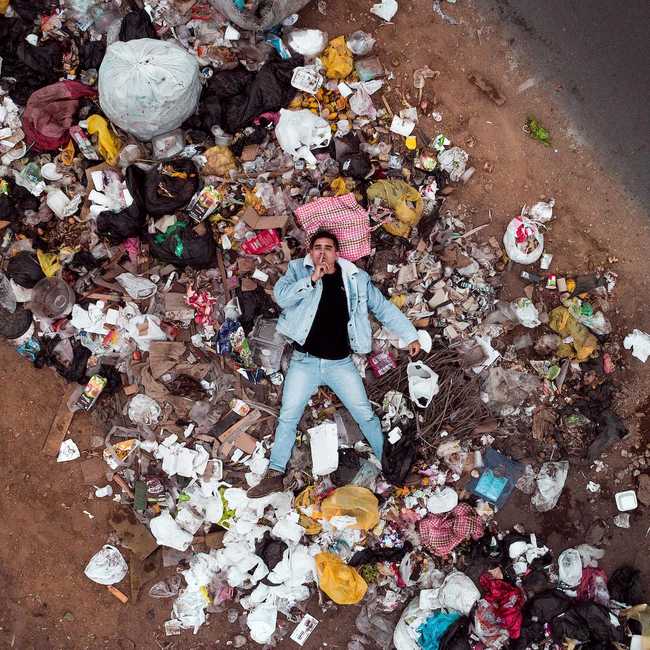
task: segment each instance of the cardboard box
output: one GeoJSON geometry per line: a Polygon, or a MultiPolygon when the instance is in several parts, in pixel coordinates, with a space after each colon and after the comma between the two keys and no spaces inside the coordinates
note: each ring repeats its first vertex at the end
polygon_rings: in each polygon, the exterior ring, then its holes
{"type": "Polygon", "coordinates": [[[288,215],[266,216],[259,215],[252,207],[248,206],[239,214],[240,218],[251,228],[255,230],[262,230],[279,228],[283,228],[286,224],[288,220],[288,215]]]}

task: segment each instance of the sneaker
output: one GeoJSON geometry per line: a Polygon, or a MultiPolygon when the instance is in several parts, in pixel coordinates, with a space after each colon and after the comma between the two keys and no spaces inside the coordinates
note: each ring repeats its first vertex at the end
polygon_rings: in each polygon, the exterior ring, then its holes
{"type": "Polygon", "coordinates": [[[250,498],[261,498],[275,492],[280,492],[284,491],[284,486],[283,481],[284,473],[270,469],[267,472],[261,482],[257,486],[250,488],[247,492],[247,496],[250,498]]]}

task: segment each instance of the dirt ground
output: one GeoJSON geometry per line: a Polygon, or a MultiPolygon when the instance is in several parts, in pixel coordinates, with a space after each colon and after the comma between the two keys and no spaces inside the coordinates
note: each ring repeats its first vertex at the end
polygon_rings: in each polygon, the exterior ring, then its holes
{"type": "MultiPolygon", "coordinates": [[[[477,173],[447,199],[446,207],[465,212],[469,227],[489,224],[477,239],[493,235],[500,240],[505,224],[526,204],[554,196],[557,216],[546,236],[546,250],[554,254],[552,271],[578,274],[605,267],[620,275],[611,316],[616,338],[635,328],[650,332],[650,316],[646,304],[650,263],[650,222],[648,213],[623,192],[603,160],[584,143],[574,141],[571,120],[560,108],[566,89],[548,82],[517,92],[520,85],[536,74],[498,24],[498,14],[481,15],[479,2],[442,3],[444,10],[459,21],[458,25],[447,24],[431,11],[431,0],[402,1],[394,23],[387,25],[367,12],[372,1],[328,2],[326,17],[313,6],[302,13],[301,24],[326,29],[331,37],[363,28],[378,37],[377,53],[395,76],[385,97],[395,110],[401,107],[400,93],[413,100],[412,71],[425,65],[441,73],[435,81],[428,81],[425,95],[444,118],[438,125],[428,118],[420,124],[429,136],[443,131],[454,143],[467,149],[477,173]],[[498,108],[465,78],[475,70],[493,82],[508,99],[498,108]],[[554,145],[548,149],[521,132],[527,115],[534,113],[551,132],[554,145]]],[[[90,556],[106,542],[110,531],[107,520],[112,503],[109,499],[96,499],[91,487],[84,485],[78,461],[60,464],[42,454],[41,447],[64,392],[64,383],[50,370],[36,370],[6,345],[0,345],[0,462],[3,469],[0,505],[0,648],[205,648],[230,641],[240,632],[239,623],[229,624],[224,615],[214,615],[196,636],[165,637],[162,624],[169,616],[172,601],[150,599],[146,586],[138,601],[122,605],[108,591],[83,577],[83,569],[90,556]]],[[[531,512],[529,497],[516,492],[498,518],[505,525],[522,522],[528,530],[540,532],[556,552],[583,541],[597,519],[605,520],[603,565],[607,571],[626,561],[642,569],[646,584],[650,584],[648,509],[633,512],[631,529],[614,528],[613,492],[632,486],[628,479],[614,486],[615,473],[629,461],[619,452],[650,443],[650,377],[641,363],[627,355],[628,365],[617,370],[618,406],[633,435],[609,453],[605,475],[591,476],[589,466],[572,467],[566,489],[556,509],[545,514],[531,512]],[[602,484],[601,494],[593,495],[585,487],[590,478],[602,484]]],[[[304,647],[345,648],[355,629],[356,607],[329,609],[324,615],[313,600],[308,609],[321,623],[304,647]]],[[[92,456],[89,436],[102,433],[90,419],[76,418],[70,431],[84,458],[92,456]]],[[[505,298],[521,296],[523,285],[516,266],[507,273],[505,298]]],[[[277,647],[294,646],[287,636],[277,647]]],[[[120,587],[128,594],[128,577],[120,587]]]]}

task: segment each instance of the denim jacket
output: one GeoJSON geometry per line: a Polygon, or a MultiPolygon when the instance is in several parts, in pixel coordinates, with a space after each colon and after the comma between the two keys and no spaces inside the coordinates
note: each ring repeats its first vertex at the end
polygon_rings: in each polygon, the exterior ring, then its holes
{"type": "MultiPolygon", "coordinates": [[[[379,291],[372,283],[369,275],[351,262],[344,259],[337,259],[341,269],[347,298],[349,318],[348,325],[348,337],[352,351],[361,354],[370,353],[372,333],[369,318],[370,311],[380,322],[405,342],[409,343],[417,339],[417,331],[406,316],[379,291]]],[[[314,264],[310,254],[304,258],[291,261],[286,272],[275,285],[274,292],[275,300],[282,310],[277,326],[278,331],[290,339],[302,345],[310,332],[322,293],[322,281],[318,280],[314,285],[311,280],[314,264]]]]}

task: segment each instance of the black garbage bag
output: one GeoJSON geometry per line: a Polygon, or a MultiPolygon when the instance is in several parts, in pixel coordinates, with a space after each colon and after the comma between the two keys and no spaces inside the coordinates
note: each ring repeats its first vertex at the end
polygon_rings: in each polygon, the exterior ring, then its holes
{"type": "MultiPolygon", "coordinates": [[[[107,378],[107,383],[102,392],[99,399],[103,396],[115,394],[122,386],[122,382],[121,373],[113,366],[102,364],[98,373],[102,377],[107,378]]],[[[88,380],[91,377],[86,377],[86,384],[88,380]]]]}
{"type": "Polygon", "coordinates": [[[0,57],[2,57],[2,77],[17,80],[8,90],[11,97],[18,104],[24,106],[32,93],[42,87],[56,82],[63,73],[62,57],[63,51],[58,41],[47,41],[35,47],[24,40],[31,31],[31,26],[27,25],[21,18],[0,18],[0,57]]]}
{"type": "Polygon", "coordinates": [[[88,251],[84,250],[80,250],[74,254],[68,268],[78,274],[84,276],[94,269],[100,266],[101,262],[97,259],[88,251]]]}
{"type": "Polygon", "coordinates": [[[372,170],[372,166],[368,155],[362,152],[342,156],[338,161],[341,175],[346,177],[350,177],[357,180],[363,180],[369,175],[372,170]]]}
{"type": "Polygon", "coordinates": [[[290,103],[297,91],[290,83],[294,68],[303,64],[303,58],[299,56],[284,61],[274,54],[257,73],[250,72],[243,67],[217,72],[210,78],[200,98],[197,118],[187,122],[191,125],[209,131],[213,125],[218,125],[227,133],[235,133],[250,123],[253,118],[267,111],[277,111],[290,103]]]}
{"type": "Polygon", "coordinates": [[[102,212],[97,218],[97,231],[99,235],[108,239],[113,244],[118,244],[132,237],[139,237],[143,234],[146,220],[135,202],[120,212],[102,212]]]}
{"type": "Polygon", "coordinates": [[[623,565],[615,570],[610,577],[608,581],[607,586],[611,599],[624,604],[631,606],[647,602],[641,580],[641,572],[637,569],[628,565],[623,565]]]}
{"type": "Polygon", "coordinates": [[[26,309],[19,303],[13,313],[9,311],[0,305],[0,338],[17,339],[24,335],[29,329],[33,321],[32,312],[26,309]]]}
{"type": "Polygon", "coordinates": [[[340,487],[349,484],[356,475],[360,467],[360,460],[358,455],[354,448],[344,448],[339,451],[339,464],[337,469],[330,477],[335,486],[340,487]]]}
{"type": "Polygon", "coordinates": [[[129,191],[134,198],[134,202],[143,214],[148,214],[155,217],[171,214],[187,206],[199,187],[199,175],[191,160],[181,158],[162,163],[150,171],[144,171],[135,165],[131,165],[126,169],[125,177],[129,191]]]}
{"type": "Polygon", "coordinates": [[[280,540],[274,539],[271,535],[270,531],[266,531],[261,539],[256,545],[255,550],[255,554],[263,560],[269,570],[272,571],[275,567],[282,559],[284,552],[287,547],[286,543],[280,540]]]}
{"type": "Polygon", "coordinates": [[[33,288],[38,281],[45,277],[36,255],[26,251],[22,251],[10,259],[6,272],[7,276],[20,286],[29,289],[33,288]]]}
{"type": "Polygon", "coordinates": [[[128,41],[145,38],[158,39],[157,35],[148,13],[143,9],[131,11],[123,17],[120,28],[119,37],[119,41],[128,41]]]}
{"type": "Polygon", "coordinates": [[[574,601],[571,608],[555,617],[551,622],[552,636],[556,642],[561,643],[567,638],[576,640],[580,643],[589,643],[591,648],[602,648],[603,650],[611,648],[613,642],[622,642],[625,637],[622,626],[615,627],[611,620],[609,610],[605,607],[590,601],[574,601]]]}
{"type": "Polygon", "coordinates": [[[242,313],[239,319],[245,334],[248,335],[254,327],[255,322],[259,316],[270,319],[277,318],[279,314],[278,309],[276,304],[264,290],[260,285],[254,291],[241,291],[241,288],[237,288],[236,294],[242,313]]]}
{"type": "Polygon", "coordinates": [[[415,436],[415,426],[413,421],[409,421],[409,425],[403,429],[401,438],[395,444],[391,444],[386,438],[384,442],[382,463],[382,470],[385,478],[392,484],[398,486],[402,485],[404,480],[408,474],[416,458],[417,452],[417,448],[415,436]]]}
{"type": "Polygon", "coordinates": [[[568,610],[574,601],[561,591],[554,589],[549,589],[532,597],[527,601],[522,609],[523,619],[520,636],[517,640],[512,641],[512,650],[525,650],[533,644],[543,640],[545,636],[545,624],[550,622],[556,617],[568,610]]]}
{"type": "Polygon", "coordinates": [[[371,563],[384,562],[400,562],[406,554],[413,550],[412,544],[407,540],[401,548],[385,547],[387,548],[367,548],[356,552],[348,562],[348,566],[356,567],[371,563]]]}
{"type": "Polygon", "coordinates": [[[89,41],[82,44],[79,48],[79,53],[80,69],[85,70],[94,69],[98,70],[102,62],[106,52],[106,43],[102,41],[89,41]]]}
{"type": "Polygon", "coordinates": [[[38,16],[47,14],[50,3],[48,0],[12,0],[11,5],[12,9],[27,23],[33,23],[38,16]]]}
{"type": "Polygon", "coordinates": [[[216,246],[210,230],[206,229],[205,234],[197,234],[192,227],[192,223],[185,221],[178,221],[174,225],[169,227],[165,232],[152,235],[149,240],[149,248],[152,256],[161,261],[181,268],[187,266],[197,269],[212,267],[216,262],[216,246]]]}
{"type": "Polygon", "coordinates": [[[449,626],[441,638],[439,645],[440,650],[470,650],[471,646],[469,642],[469,626],[470,622],[469,618],[465,616],[461,616],[449,626]]]}
{"type": "Polygon", "coordinates": [[[587,457],[590,461],[597,459],[604,451],[617,442],[626,435],[628,431],[626,426],[621,418],[610,410],[606,409],[600,415],[598,419],[598,435],[588,448],[587,457]]]}

